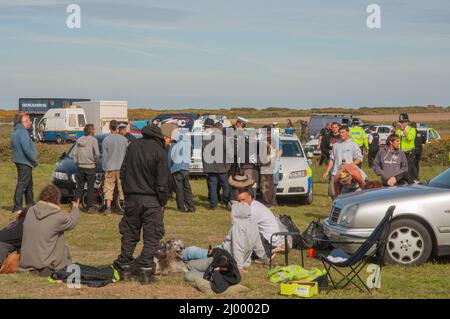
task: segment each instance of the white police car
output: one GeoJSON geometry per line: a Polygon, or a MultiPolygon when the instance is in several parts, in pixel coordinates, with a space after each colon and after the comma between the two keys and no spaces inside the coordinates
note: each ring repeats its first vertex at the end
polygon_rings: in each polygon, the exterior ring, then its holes
{"type": "Polygon", "coordinates": [[[277,186],[277,197],[287,197],[300,198],[304,203],[310,205],[313,201],[313,194],[312,171],[310,164],[303,149],[299,139],[296,135],[280,134],[280,142],[282,151],[281,160],[280,158],[281,164],[279,182],[277,186]]]}

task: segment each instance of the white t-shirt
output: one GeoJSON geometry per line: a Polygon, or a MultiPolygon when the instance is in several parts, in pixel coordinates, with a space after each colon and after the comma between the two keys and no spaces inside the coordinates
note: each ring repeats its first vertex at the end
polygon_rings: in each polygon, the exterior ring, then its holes
{"type": "MultiPolygon", "coordinates": [[[[251,220],[258,225],[258,229],[265,239],[270,243],[270,238],[273,233],[280,232],[280,228],[277,220],[273,213],[267,207],[257,200],[253,200],[250,206],[251,220]]],[[[278,236],[273,237],[273,246],[279,246],[280,240],[278,236]]]]}

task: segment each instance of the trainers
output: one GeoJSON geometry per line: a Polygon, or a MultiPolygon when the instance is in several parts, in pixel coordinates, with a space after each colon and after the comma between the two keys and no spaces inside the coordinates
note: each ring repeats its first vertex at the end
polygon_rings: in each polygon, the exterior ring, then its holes
{"type": "Polygon", "coordinates": [[[18,210],[16,210],[11,213],[15,214],[19,215],[19,214],[23,211],[20,209],[18,210]]]}
{"type": "Polygon", "coordinates": [[[146,267],[140,267],[139,270],[139,280],[142,285],[146,285],[155,282],[154,272],[154,268],[152,267],[144,268],[146,267]]]}
{"type": "Polygon", "coordinates": [[[106,207],[106,208],[103,213],[103,214],[107,215],[112,213],[111,208],[112,207],[106,207]]]}

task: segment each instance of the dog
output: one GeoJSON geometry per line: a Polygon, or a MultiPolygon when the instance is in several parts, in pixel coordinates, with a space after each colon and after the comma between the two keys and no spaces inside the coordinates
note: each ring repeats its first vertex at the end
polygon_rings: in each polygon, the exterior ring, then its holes
{"type": "Polygon", "coordinates": [[[184,273],[188,271],[186,264],[182,261],[182,254],[185,247],[182,240],[169,240],[164,243],[162,241],[160,248],[157,255],[154,259],[156,265],[155,274],[164,276],[173,273],[184,273]]]}

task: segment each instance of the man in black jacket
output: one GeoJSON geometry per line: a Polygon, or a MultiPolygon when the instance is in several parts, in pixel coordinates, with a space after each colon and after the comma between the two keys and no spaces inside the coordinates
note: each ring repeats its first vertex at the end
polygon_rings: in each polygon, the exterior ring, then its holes
{"type": "Polygon", "coordinates": [[[113,264],[118,270],[122,280],[131,281],[131,270],[134,263],[133,253],[140,238],[141,228],[143,231],[143,238],[144,244],[141,255],[136,261],[136,265],[139,272],[140,282],[145,285],[152,281],[155,270],[154,258],[159,246],[159,242],[164,235],[163,212],[168,199],[168,179],[170,174],[168,166],[168,159],[166,150],[172,142],[172,136],[176,135],[177,125],[172,124],[163,124],[160,129],[157,125],[146,126],[142,131],[143,138],[136,140],[129,145],[122,166],[123,189],[125,196],[125,212],[119,225],[119,229],[122,236],[121,243],[121,254],[113,264]]]}

